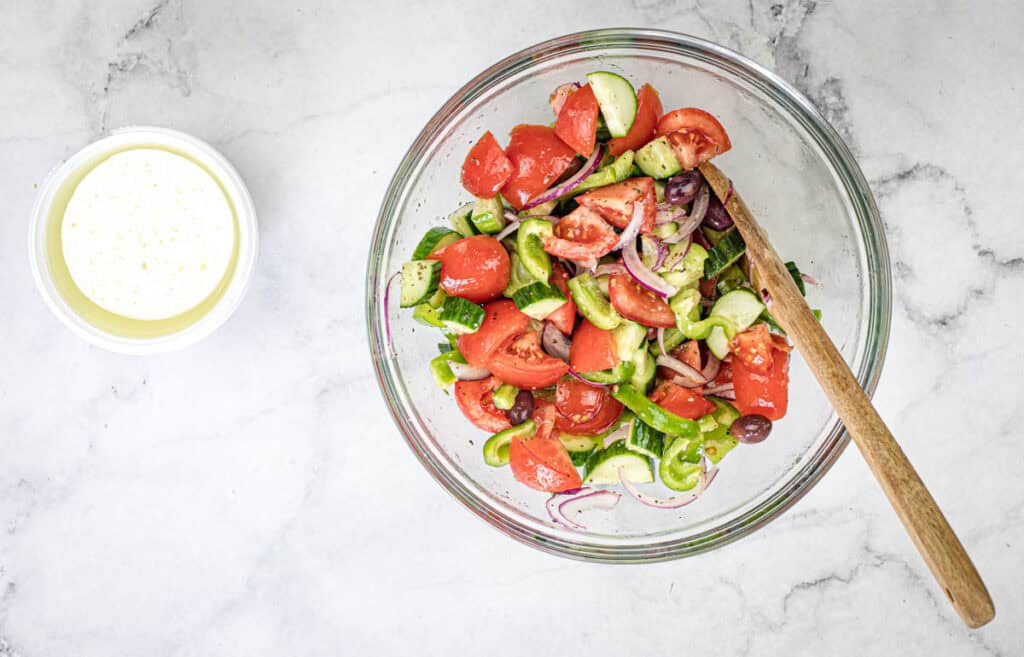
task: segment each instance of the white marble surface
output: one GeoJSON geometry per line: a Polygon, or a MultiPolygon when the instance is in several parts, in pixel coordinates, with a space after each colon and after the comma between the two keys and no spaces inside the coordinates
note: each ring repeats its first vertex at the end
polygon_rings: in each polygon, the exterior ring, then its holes
{"type": "Polygon", "coordinates": [[[1024,352],[1016,330],[1024,288],[1021,101],[1024,86],[1023,7],[1016,3],[833,3],[563,2],[507,3],[491,11],[461,9],[458,3],[301,3],[244,0],[0,1],[0,345],[0,656],[465,654],[1014,655],[1024,654],[1024,506],[1021,386],[1024,352]],[[850,142],[875,190],[887,225],[896,278],[892,340],[877,402],[975,558],[997,602],[998,618],[982,631],[965,631],[940,594],[854,450],[791,512],[755,536],[697,559],[643,567],[590,566],[541,554],[501,536],[453,502],[415,462],[392,425],[371,376],[363,319],[363,268],[372,221],[391,172],[425,119],[465,80],[507,53],[559,33],[615,25],[659,26],[716,39],[773,68],[809,94],[850,142]],[[195,133],[223,149],[249,182],[260,214],[263,248],[255,283],[235,317],[209,340],[184,352],[149,358],[121,357],[84,345],[51,316],[32,285],[24,246],[35,185],[63,158],[111,128],[137,123],[166,125],[195,133]],[[379,481],[385,463],[392,483],[379,481]]]}

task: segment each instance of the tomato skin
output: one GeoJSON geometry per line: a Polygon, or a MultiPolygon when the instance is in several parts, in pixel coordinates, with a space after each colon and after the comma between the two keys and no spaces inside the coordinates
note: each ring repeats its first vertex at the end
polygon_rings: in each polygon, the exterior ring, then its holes
{"type": "Polygon", "coordinates": [[[461,178],[464,188],[472,194],[481,198],[491,198],[499,191],[512,174],[512,163],[501,148],[492,133],[488,130],[469,151],[463,164],[461,172],[461,178]]]}
{"type": "Polygon", "coordinates": [[[534,413],[534,420],[537,424],[537,430],[533,436],[525,439],[513,438],[509,449],[510,467],[515,478],[528,487],[545,492],[563,492],[581,487],[582,481],[578,472],[572,464],[568,451],[554,433],[556,410],[549,404],[541,407],[534,413]]]}
{"type": "MultiPolygon", "coordinates": [[[[702,369],[699,343],[695,340],[689,340],[670,351],[670,355],[699,371],[702,369]]],[[[657,371],[658,376],[663,380],[673,381],[678,374],[673,369],[662,366],[658,366],[657,371]]]]}
{"type": "Polygon", "coordinates": [[[595,148],[598,116],[600,110],[596,97],[588,83],[567,97],[558,114],[555,126],[555,133],[565,143],[580,154],[589,157],[595,148]]]}
{"type": "Polygon", "coordinates": [[[493,377],[477,381],[456,381],[454,388],[454,392],[457,404],[467,419],[478,428],[491,433],[496,433],[512,427],[507,416],[503,411],[496,408],[493,403],[493,393],[502,383],[493,377]]]}
{"type": "Polygon", "coordinates": [[[681,108],[665,114],[657,123],[657,136],[667,136],[681,166],[685,169],[691,169],[711,159],[715,156],[727,152],[731,147],[731,142],[723,126],[712,114],[697,108],[681,108]]]}
{"type": "Polygon", "coordinates": [[[600,329],[584,318],[574,333],[570,350],[569,365],[574,371],[583,373],[600,371],[614,367],[619,363],[614,338],[611,331],[600,329]]]}
{"type": "Polygon", "coordinates": [[[558,413],[556,420],[556,428],[561,432],[574,435],[595,435],[607,430],[619,419],[624,409],[623,405],[612,397],[607,388],[594,386],[575,380],[564,380],[559,382],[556,391],[555,407],[558,413]]]}
{"type": "Polygon", "coordinates": [[[572,260],[588,260],[598,258],[610,252],[618,243],[619,237],[611,227],[595,212],[588,208],[581,206],[562,219],[554,229],[554,235],[544,237],[543,244],[545,251],[552,255],[572,260]]]}
{"type": "Polygon", "coordinates": [[[485,235],[477,235],[459,240],[436,253],[442,264],[440,285],[449,295],[462,297],[475,303],[483,303],[496,298],[501,295],[508,283],[510,272],[510,259],[504,247],[495,238],[485,235]]]}
{"type": "Polygon", "coordinates": [[[715,410],[715,405],[705,399],[699,390],[684,388],[671,382],[664,382],[656,388],[649,398],[654,402],[666,410],[684,418],[695,420],[715,410]]]}
{"type": "Polygon", "coordinates": [[[736,398],[734,405],[743,414],[760,414],[774,421],[782,418],[788,410],[789,356],[787,352],[780,350],[774,350],[770,371],[765,375],[752,370],[739,358],[732,358],[732,377],[736,398]]]}
{"type": "Polygon", "coordinates": [[[645,289],[627,273],[612,274],[609,281],[609,293],[611,304],[622,316],[649,327],[662,328],[670,328],[675,326],[675,316],[668,304],[655,294],[645,289]]]}
{"type": "Polygon", "coordinates": [[[549,282],[562,292],[568,301],[548,316],[545,320],[552,322],[557,329],[566,335],[572,335],[575,324],[577,308],[568,289],[567,284],[569,277],[561,263],[555,262],[552,266],[552,273],[549,282]]]}
{"type": "Polygon", "coordinates": [[[766,324],[758,323],[737,334],[730,343],[729,348],[735,359],[741,361],[747,369],[762,374],[768,374],[772,367],[773,359],[773,340],[766,324]]]}
{"type": "Polygon", "coordinates": [[[528,328],[530,318],[519,310],[512,300],[502,299],[488,303],[484,308],[486,314],[482,324],[476,332],[459,336],[458,341],[458,349],[470,366],[486,368],[491,355],[510,338],[524,332],[528,328]]]}
{"type": "Polygon", "coordinates": [[[502,196],[518,211],[531,199],[547,189],[570,165],[575,158],[575,151],[558,138],[553,129],[547,126],[522,124],[513,128],[510,134],[510,140],[505,152],[512,164],[512,174],[501,189],[502,196]]]}
{"type": "Polygon", "coordinates": [[[620,155],[627,150],[637,150],[653,138],[658,120],[663,113],[663,108],[657,91],[649,84],[645,84],[638,93],[638,100],[637,115],[631,128],[625,137],[611,139],[608,143],[610,153],[614,156],[620,155]]]}
{"type": "Polygon", "coordinates": [[[537,332],[528,331],[520,335],[510,338],[492,354],[488,363],[488,369],[503,382],[510,384],[522,389],[537,389],[553,385],[567,373],[569,366],[561,360],[548,355],[542,350],[537,332]]]}
{"type": "Polygon", "coordinates": [[[617,184],[605,186],[585,193],[575,198],[580,205],[592,209],[615,227],[625,229],[632,220],[635,202],[644,202],[644,218],[640,231],[643,235],[654,231],[656,215],[656,193],[653,179],[648,177],[638,177],[629,179],[617,184]]]}

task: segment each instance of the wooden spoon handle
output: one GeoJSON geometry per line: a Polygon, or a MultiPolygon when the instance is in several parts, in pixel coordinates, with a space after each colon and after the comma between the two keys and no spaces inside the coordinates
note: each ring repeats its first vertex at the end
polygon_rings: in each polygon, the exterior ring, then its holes
{"type": "Polygon", "coordinates": [[[993,602],[972,561],[933,498],[859,384],[847,364],[810,309],[767,237],[729,181],[713,164],[700,165],[700,170],[717,196],[725,201],[726,209],[746,242],[746,251],[771,299],[771,312],[799,350],[865,459],[930,570],[962,619],[969,627],[976,628],[988,623],[995,615],[993,602]]]}

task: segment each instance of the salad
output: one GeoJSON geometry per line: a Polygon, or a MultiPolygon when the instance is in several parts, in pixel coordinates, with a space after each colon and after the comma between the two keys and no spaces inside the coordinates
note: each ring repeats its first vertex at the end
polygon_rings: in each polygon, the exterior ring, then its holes
{"type": "MultiPolygon", "coordinates": [[[[439,329],[444,338],[429,366],[439,388],[450,393],[469,422],[489,434],[481,454],[488,466],[505,467],[526,487],[555,494],[547,504],[553,521],[573,529],[584,529],[569,513],[590,506],[612,507],[622,495],[608,487],[621,486],[648,506],[676,509],[695,500],[713,480],[719,463],[738,443],[760,443],[787,411],[790,343],[773,319],[725,205],[711,191],[697,167],[732,147],[726,131],[714,116],[696,107],[664,112],[658,92],[648,83],[636,92],[630,82],[613,72],[590,73],[585,84],[565,83],[550,95],[553,125],[516,125],[503,148],[491,132],[485,132],[467,153],[461,172],[462,186],[476,198],[451,213],[448,226],[429,228],[400,272],[400,305],[422,323],[439,329]],[[658,498],[641,491],[637,485],[657,481],[682,495],[658,498]]],[[[793,263],[787,264],[802,292],[805,279],[793,263]]]]}

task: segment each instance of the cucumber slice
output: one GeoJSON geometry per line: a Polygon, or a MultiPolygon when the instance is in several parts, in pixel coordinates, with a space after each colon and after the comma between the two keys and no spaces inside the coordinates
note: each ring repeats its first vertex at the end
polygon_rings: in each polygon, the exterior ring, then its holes
{"type": "Polygon", "coordinates": [[[659,465],[659,475],[663,483],[669,488],[679,491],[685,491],[694,488],[699,482],[701,475],[700,457],[702,444],[702,440],[699,436],[695,438],[676,437],[666,446],[659,465]]]}
{"type": "Polygon", "coordinates": [[[517,387],[507,384],[503,384],[492,394],[492,400],[495,407],[501,410],[510,410],[514,404],[519,391],[517,387]]]}
{"type": "Polygon", "coordinates": [[[704,434],[704,453],[713,464],[717,464],[723,457],[737,445],[737,440],[729,434],[729,429],[734,421],[740,417],[740,412],[727,401],[713,397],[706,398],[716,405],[716,410],[712,414],[718,425],[715,429],[704,434]]]}
{"type": "Polygon", "coordinates": [[[514,293],[512,298],[518,308],[525,314],[533,319],[542,320],[566,303],[567,299],[558,288],[543,282],[537,281],[521,288],[514,293]]]}
{"type": "Polygon", "coordinates": [[[455,231],[464,237],[469,237],[478,233],[470,219],[475,204],[471,202],[465,204],[449,215],[449,220],[455,231]]]}
{"type": "Polygon", "coordinates": [[[529,216],[541,217],[551,215],[554,211],[558,202],[558,198],[533,207],[527,210],[524,210],[519,213],[519,217],[531,217],[529,216]]]}
{"type": "Polygon", "coordinates": [[[664,179],[676,174],[682,170],[674,151],[666,136],[661,136],[649,142],[637,151],[635,158],[636,163],[644,174],[656,179],[664,179]]]}
{"type": "Polygon", "coordinates": [[[441,319],[442,308],[435,308],[428,303],[424,303],[416,306],[413,313],[413,319],[427,326],[439,328],[444,328],[444,324],[441,319]]]}
{"type": "Polygon", "coordinates": [[[551,272],[551,262],[549,254],[544,250],[543,243],[544,237],[553,235],[553,227],[550,221],[542,219],[526,219],[521,222],[517,231],[516,240],[516,248],[521,264],[534,279],[545,282],[549,280],[551,272]]]}
{"type": "Polygon", "coordinates": [[[738,265],[734,264],[723,271],[719,276],[716,284],[716,288],[719,294],[723,295],[735,289],[742,287],[747,281],[746,276],[738,265]]]}
{"type": "Polygon", "coordinates": [[[597,327],[606,330],[613,330],[621,323],[622,318],[612,307],[609,301],[602,293],[595,278],[590,273],[584,273],[569,280],[568,287],[574,302],[582,315],[597,327]]]}
{"type": "Polygon", "coordinates": [[[580,467],[584,465],[595,450],[600,448],[603,443],[603,439],[598,436],[583,436],[559,433],[559,439],[566,448],[574,465],[580,467]]]}
{"type": "Polygon", "coordinates": [[[800,271],[794,261],[787,261],[785,265],[800,292],[802,296],[806,296],[806,287],[800,271]]]}
{"type": "Polygon", "coordinates": [[[677,223],[673,222],[667,222],[667,223],[656,225],[651,235],[660,239],[664,239],[670,237],[676,233],[679,227],[677,223]]]}
{"type": "Polygon", "coordinates": [[[482,307],[460,297],[449,297],[445,302],[439,318],[444,326],[451,333],[461,335],[475,332],[481,325],[486,314],[482,307]]]}
{"type": "Polygon", "coordinates": [[[405,308],[412,307],[426,302],[435,294],[439,287],[441,268],[441,261],[431,260],[415,260],[403,264],[401,279],[400,307],[405,308]]]}
{"type": "Polygon", "coordinates": [[[634,417],[630,424],[625,444],[628,449],[652,458],[660,458],[663,452],[664,444],[664,434],[650,427],[634,417]]]}
{"type": "Polygon", "coordinates": [[[488,199],[481,199],[477,200],[473,207],[471,215],[471,222],[479,232],[487,234],[492,234],[500,232],[505,226],[507,222],[504,215],[504,208],[500,196],[496,195],[495,197],[488,199]]]}
{"type": "Polygon", "coordinates": [[[617,74],[605,71],[598,71],[587,75],[588,81],[594,94],[598,101],[601,112],[611,137],[626,137],[635,119],[637,111],[637,97],[632,85],[624,78],[617,74]]]}
{"type": "Polygon", "coordinates": [[[626,360],[618,363],[615,367],[608,369],[599,371],[583,373],[577,373],[583,378],[595,383],[606,384],[613,384],[627,382],[632,378],[635,370],[635,365],[632,361],[626,360]]]}
{"type": "Polygon", "coordinates": [[[508,285],[502,294],[511,299],[518,290],[528,285],[537,281],[526,269],[523,265],[521,260],[516,252],[510,255],[510,275],[508,285]]]}
{"type": "Polygon", "coordinates": [[[444,227],[432,227],[426,233],[420,241],[414,251],[412,256],[412,260],[423,260],[429,255],[461,239],[462,235],[454,231],[444,227]]]}
{"type": "Polygon", "coordinates": [[[704,265],[704,278],[709,280],[737,261],[745,252],[745,244],[737,229],[725,234],[712,248],[704,265]]]}
{"type": "Polygon", "coordinates": [[[440,308],[443,304],[447,296],[446,292],[442,289],[439,288],[427,301],[427,304],[434,308],[440,308]]]}
{"type": "Polygon", "coordinates": [[[611,162],[586,178],[575,188],[562,198],[570,198],[578,195],[585,191],[621,182],[629,178],[633,167],[635,154],[630,149],[621,154],[611,162]]]}
{"type": "MultiPolygon", "coordinates": [[[[753,324],[765,309],[764,305],[750,289],[741,288],[732,291],[719,298],[711,309],[711,316],[725,319],[731,322],[737,332],[744,330],[753,324]]],[[[718,358],[723,358],[729,353],[729,339],[721,326],[714,326],[706,340],[707,348],[718,358]]]]}
{"type": "Polygon", "coordinates": [[[495,434],[486,441],[483,446],[484,462],[494,467],[500,467],[509,464],[509,447],[512,440],[516,438],[527,438],[533,435],[537,429],[533,420],[527,420],[523,423],[495,434]]]}
{"type": "Polygon", "coordinates": [[[654,481],[654,475],[650,460],[647,456],[632,451],[626,447],[624,440],[619,439],[604,449],[597,451],[588,458],[585,468],[584,484],[599,485],[613,485],[619,483],[621,469],[622,478],[635,483],[648,483],[654,481]]]}
{"type": "Polygon", "coordinates": [[[646,338],[646,328],[636,322],[623,319],[621,323],[613,331],[613,340],[616,346],[617,357],[621,360],[631,360],[646,338]]]}
{"type": "Polygon", "coordinates": [[[656,363],[655,359],[645,345],[638,349],[632,360],[635,366],[634,373],[630,380],[630,385],[635,389],[642,393],[646,394],[650,385],[654,378],[656,373],[656,363]]]}
{"type": "Polygon", "coordinates": [[[705,262],[708,257],[708,251],[700,244],[683,242],[672,246],[665,262],[676,263],[671,270],[664,267],[660,270],[664,278],[672,285],[680,289],[692,286],[700,280],[705,270],[705,262]],[[680,253],[684,254],[681,260],[677,259],[680,253]]]}

